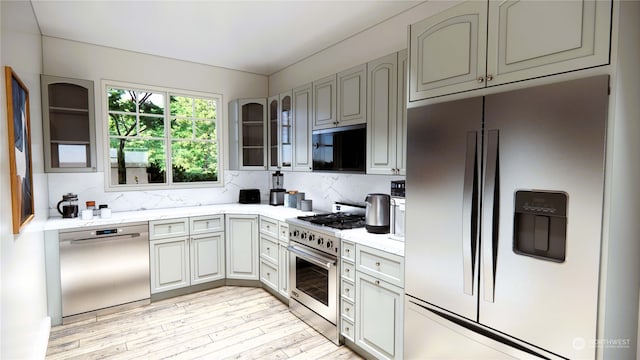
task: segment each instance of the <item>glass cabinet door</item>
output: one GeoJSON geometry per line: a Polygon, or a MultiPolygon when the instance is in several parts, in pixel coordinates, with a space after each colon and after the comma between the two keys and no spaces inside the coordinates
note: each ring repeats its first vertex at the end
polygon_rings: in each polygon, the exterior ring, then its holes
{"type": "Polygon", "coordinates": [[[285,169],[291,169],[292,163],[292,150],[293,152],[292,140],[293,136],[292,131],[292,96],[289,94],[280,95],[280,159],[281,167],[285,169]]]}
{"type": "Polygon", "coordinates": [[[43,110],[43,123],[45,162],[45,171],[50,172],[81,172],[96,171],[95,137],[94,92],[93,82],[86,80],[71,79],[42,75],[41,79],[43,110]]]}
{"type": "Polygon", "coordinates": [[[280,166],[278,152],[279,154],[279,149],[278,145],[279,141],[278,134],[278,112],[279,114],[278,104],[279,102],[277,97],[275,98],[270,98],[269,103],[268,133],[269,145],[269,169],[276,169],[280,166]]]}
{"type": "Polygon", "coordinates": [[[256,102],[247,102],[242,104],[241,109],[241,122],[242,144],[241,148],[242,164],[243,167],[264,167],[266,158],[265,155],[265,126],[264,122],[265,108],[265,104],[256,102]]]}

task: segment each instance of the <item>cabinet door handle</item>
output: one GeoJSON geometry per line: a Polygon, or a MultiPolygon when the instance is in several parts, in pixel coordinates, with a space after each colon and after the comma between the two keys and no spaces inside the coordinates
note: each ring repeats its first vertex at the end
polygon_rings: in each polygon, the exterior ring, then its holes
{"type": "Polygon", "coordinates": [[[484,81],[484,77],[481,76],[477,78],[477,82],[479,83],[483,83],[484,81]]]}
{"type": "Polygon", "coordinates": [[[487,75],[486,79],[487,81],[491,81],[493,80],[493,76],[489,74],[490,75],[487,75]]]}

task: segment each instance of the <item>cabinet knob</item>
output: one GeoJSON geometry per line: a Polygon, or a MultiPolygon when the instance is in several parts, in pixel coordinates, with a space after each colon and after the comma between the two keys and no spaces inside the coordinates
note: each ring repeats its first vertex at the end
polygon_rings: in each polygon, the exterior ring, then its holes
{"type": "Polygon", "coordinates": [[[375,265],[378,267],[380,267],[381,263],[380,265],[380,262],[376,262],[375,265]]]}
{"type": "Polygon", "coordinates": [[[487,75],[486,79],[487,81],[491,81],[493,80],[493,76],[489,74],[490,75],[487,75]]]}
{"type": "Polygon", "coordinates": [[[348,253],[350,252],[350,249],[349,250],[348,248],[344,250],[348,253]]]}
{"type": "Polygon", "coordinates": [[[345,269],[345,272],[348,273],[350,272],[350,269],[346,268],[348,269],[345,269]]]}
{"type": "Polygon", "coordinates": [[[376,285],[380,285],[380,281],[378,280],[376,280],[375,283],[376,285]]]}
{"type": "Polygon", "coordinates": [[[478,77],[477,80],[478,83],[483,83],[484,81],[484,77],[480,76],[482,77],[478,77]]]}

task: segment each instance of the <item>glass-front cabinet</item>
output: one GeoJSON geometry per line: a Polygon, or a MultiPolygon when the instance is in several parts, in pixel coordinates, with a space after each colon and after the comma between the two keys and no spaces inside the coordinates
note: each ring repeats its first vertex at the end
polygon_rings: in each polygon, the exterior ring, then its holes
{"type": "Polygon", "coordinates": [[[93,81],[67,78],[45,75],[41,75],[45,168],[45,172],[96,172],[95,132],[94,91],[93,81]]]}
{"type": "Polygon", "coordinates": [[[286,93],[280,94],[280,124],[279,128],[280,138],[280,167],[285,170],[291,170],[293,158],[293,132],[292,99],[292,92],[290,91],[286,93]]]}
{"type": "Polygon", "coordinates": [[[269,153],[269,170],[291,170],[292,164],[292,116],[291,112],[292,108],[292,95],[290,91],[279,95],[273,96],[268,99],[268,131],[269,153]]]}
{"type": "Polygon", "coordinates": [[[266,169],[267,163],[267,127],[265,123],[267,118],[267,108],[266,99],[239,99],[229,102],[229,109],[230,150],[229,163],[230,169],[237,170],[266,169]]]}
{"type": "Polygon", "coordinates": [[[278,96],[268,98],[268,134],[269,152],[268,157],[269,169],[279,169],[279,134],[278,127],[279,123],[278,119],[279,111],[279,100],[278,96]]]}

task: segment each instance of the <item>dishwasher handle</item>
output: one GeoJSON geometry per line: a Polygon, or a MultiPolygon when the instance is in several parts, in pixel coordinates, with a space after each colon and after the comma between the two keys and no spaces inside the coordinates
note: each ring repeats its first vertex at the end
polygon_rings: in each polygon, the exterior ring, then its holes
{"type": "Polygon", "coordinates": [[[131,234],[127,234],[119,235],[104,237],[99,237],[79,239],[69,240],[68,243],[71,244],[85,244],[93,242],[111,241],[123,239],[121,238],[136,238],[141,236],[141,234],[139,233],[133,233],[131,234]]]}

